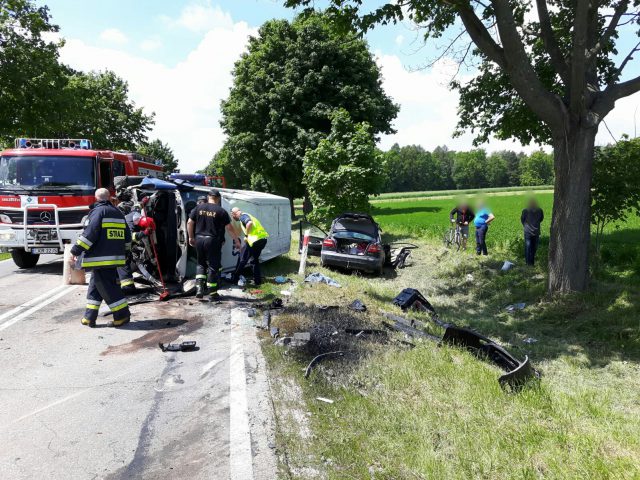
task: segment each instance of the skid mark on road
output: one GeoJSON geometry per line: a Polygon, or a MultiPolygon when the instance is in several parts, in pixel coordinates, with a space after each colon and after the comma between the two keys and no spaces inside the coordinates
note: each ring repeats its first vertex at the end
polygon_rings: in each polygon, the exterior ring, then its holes
{"type": "Polygon", "coordinates": [[[245,362],[245,358],[242,335],[243,331],[242,326],[245,322],[245,314],[238,310],[233,310],[231,314],[230,349],[230,392],[229,396],[230,414],[230,478],[234,480],[253,480],[253,463],[249,422],[245,362]]]}
{"type": "Polygon", "coordinates": [[[77,285],[58,287],[24,304],[17,307],[10,311],[0,315],[0,321],[9,318],[4,323],[0,324],[0,331],[4,330],[25,318],[31,315],[64,296],[77,288],[77,285]]]}

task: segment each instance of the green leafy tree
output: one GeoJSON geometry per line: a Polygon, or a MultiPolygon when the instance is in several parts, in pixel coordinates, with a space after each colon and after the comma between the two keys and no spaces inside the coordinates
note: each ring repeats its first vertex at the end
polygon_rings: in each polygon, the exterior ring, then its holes
{"type": "Polygon", "coordinates": [[[629,140],[626,136],[623,140],[613,145],[597,148],[595,157],[592,196],[592,222],[596,228],[596,249],[600,246],[603,232],[606,226],[616,222],[625,222],[629,215],[635,213],[637,216],[640,212],[640,184],[635,173],[640,171],[640,137],[629,140]]]}
{"type": "Polygon", "coordinates": [[[464,152],[456,152],[455,157],[452,176],[457,189],[482,188],[488,185],[486,173],[486,164],[487,160],[485,151],[480,149],[464,152]]]}
{"type": "Polygon", "coordinates": [[[331,131],[327,138],[321,140],[316,148],[307,152],[304,158],[304,182],[308,189],[310,198],[314,208],[309,217],[314,222],[325,224],[339,214],[346,212],[370,212],[369,195],[380,193],[384,181],[382,175],[382,163],[379,152],[376,148],[371,127],[365,122],[354,123],[346,110],[340,109],[333,114],[331,131]]]}
{"type": "MultiPolygon", "coordinates": [[[[407,19],[416,23],[427,38],[440,38],[450,29],[461,29],[459,34],[451,36],[458,45],[450,45],[444,52],[462,52],[458,60],[462,62],[473,56],[479,65],[479,74],[466,84],[453,83],[460,90],[459,128],[476,130],[478,143],[492,135],[502,138],[515,138],[525,143],[532,141],[552,144],[554,151],[555,184],[549,253],[549,288],[551,292],[584,290],[588,286],[591,190],[595,138],[601,122],[614,107],[617,100],[640,91],[640,76],[625,77],[625,70],[638,50],[637,29],[640,13],[638,0],[533,0],[524,2],[504,0],[412,0],[384,3],[370,11],[361,12],[368,3],[361,0],[329,0],[328,10],[340,25],[355,26],[364,32],[374,26],[407,19]],[[628,28],[631,42],[622,41],[619,34],[621,28],[628,28]]],[[[287,6],[313,5],[313,0],[285,0],[287,6]]]]}
{"type": "Polygon", "coordinates": [[[64,91],[65,107],[61,115],[59,127],[59,135],[92,139],[95,146],[105,149],[121,149],[134,150],[137,145],[146,141],[146,133],[153,123],[153,115],[147,115],[128,98],[128,83],[111,71],[87,73],[72,72],[64,91]]]}
{"type": "Polygon", "coordinates": [[[49,12],[46,6],[37,7],[31,0],[2,0],[0,4],[0,138],[5,145],[11,143],[14,137],[26,135],[33,136],[47,136],[51,133],[50,126],[57,124],[62,99],[59,93],[67,83],[66,70],[58,61],[58,53],[59,43],[46,41],[42,35],[58,31],[58,26],[51,24],[49,12]]]}
{"type": "Polygon", "coordinates": [[[178,166],[178,161],[169,145],[163,142],[159,139],[156,139],[150,142],[141,144],[137,147],[137,151],[142,154],[146,155],[158,160],[161,160],[165,173],[169,174],[175,171],[178,166]]]}
{"type": "Polygon", "coordinates": [[[501,187],[508,186],[509,180],[508,164],[504,156],[499,153],[493,153],[486,159],[486,179],[489,187],[501,187]]]}
{"type": "Polygon", "coordinates": [[[552,184],[554,179],[553,160],[553,156],[540,150],[522,158],[520,166],[520,177],[521,185],[525,186],[546,185],[552,184]]]}
{"type": "Polygon", "coordinates": [[[445,146],[438,146],[433,150],[432,155],[438,171],[438,186],[434,189],[451,189],[455,188],[455,184],[453,180],[453,167],[455,159],[455,152],[450,150],[445,146]]]}
{"type": "Polygon", "coordinates": [[[232,163],[229,156],[229,150],[226,143],[214,156],[204,171],[207,175],[216,176],[221,176],[225,177],[226,182],[229,187],[241,189],[248,189],[252,188],[251,173],[245,171],[240,163],[232,163]]]}
{"type": "Polygon", "coordinates": [[[392,132],[391,122],[399,109],[383,91],[380,72],[366,43],[351,32],[344,34],[337,33],[322,14],[297,16],[292,22],[285,20],[268,21],[260,27],[258,34],[250,39],[247,51],[234,66],[233,73],[233,84],[228,98],[222,102],[222,126],[227,136],[228,162],[271,191],[288,197],[291,201],[306,194],[302,178],[302,163],[306,150],[315,148],[330,131],[332,112],[339,108],[346,109],[355,123],[367,121],[373,134],[392,132]]]}
{"type": "Polygon", "coordinates": [[[438,174],[439,174],[438,167],[432,157],[430,152],[424,150],[421,146],[415,145],[400,147],[396,144],[388,151],[383,154],[384,162],[384,170],[386,181],[385,190],[389,192],[404,192],[411,191],[430,190],[438,188],[439,181],[438,174]]]}

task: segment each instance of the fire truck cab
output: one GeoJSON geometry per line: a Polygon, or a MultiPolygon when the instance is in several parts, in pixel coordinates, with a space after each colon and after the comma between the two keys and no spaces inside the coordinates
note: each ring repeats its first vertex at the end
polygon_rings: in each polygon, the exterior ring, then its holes
{"type": "Polygon", "coordinates": [[[34,139],[20,138],[15,141],[14,148],[0,152],[0,250],[11,252],[14,261],[19,268],[30,268],[36,265],[40,254],[58,254],[63,252],[65,244],[75,242],[83,227],[83,220],[94,200],[94,193],[97,188],[105,187],[115,194],[114,177],[128,175],[162,177],[163,171],[159,162],[136,153],[94,149],[88,139],[34,139]]]}

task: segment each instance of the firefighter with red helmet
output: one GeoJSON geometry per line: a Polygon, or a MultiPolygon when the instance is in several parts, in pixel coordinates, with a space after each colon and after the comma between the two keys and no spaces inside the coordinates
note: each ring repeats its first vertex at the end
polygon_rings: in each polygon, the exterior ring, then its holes
{"type": "Polygon", "coordinates": [[[117,327],[125,324],[130,321],[130,313],[127,302],[118,283],[117,268],[126,265],[126,252],[130,249],[131,239],[131,234],[121,211],[110,203],[110,193],[107,189],[101,188],[95,191],[96,202],[90,212],[84,230],[71,250],[74,263],[79,255],[84,254],[82,260],[82,267],[92,271],[87,293],[87,303],[85,313],[80,323],[91,327],[95,327],[100,305],[104,301],[113,313],[113,325],[117,327]]]}

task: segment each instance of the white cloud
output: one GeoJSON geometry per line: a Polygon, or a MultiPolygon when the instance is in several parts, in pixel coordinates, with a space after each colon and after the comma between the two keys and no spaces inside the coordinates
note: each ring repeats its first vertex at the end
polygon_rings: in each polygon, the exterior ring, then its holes
{"type": "Polygon", "coordinates": [[[395,41],[396,45],[401,46],[404,42],[404,36],[400,34],[396,36],[395,41]]]}
{"type": "Polygon", "coordinates": [[[150,38],[143,40],[139,45],[140,49],[146,52],[149,52],[154,51],[162,47],[162,43],[159,39],[155,38],[150,38]]]}
{"type": "Polygon", "coordinates": [[[633,137],[640,133],[640,92],[618,101],[614,109],[604,120],[605,124],[601,124],[599,130],[596,140],[596,145],[606,145],[620,139],[623,134],[633,137]],[[607,125],[611,133],[607,130],[607,125]]]}
{"type": "MultiPolygon", "coordinates": [[[[378,54],[378,63],[381,68],[384,79],[384,89],[400,106],[400,111],[394,123],[397,134],[382,136],[381,147],[387,149],[395,143],[402,145],[419,144],[430,151],[441,144],[455,150],[471,149],[473,136],[469,133],[457,138],[452,138],[458,119],[458,94],[448,88],[448,84],[455,72],[457,67],[453,61],[447,60],[441,61],[429,70],[408,71],[397,56],[378,54]]],[[[515,142],[494,140],[483,147],[490,151],[504,149],[523,149],[521,145],[515,142]]],[[[524,148],[528,151],[538,149],[537,145],[524,148]]]]}
{"type": "Polygon", "coordinates": [[[180,27],[185,28],[193,32],[202,32],[217,28],[228,28],[232,27],[233,21],[229,13],[222,10],[218,5],[212,6],[210,0],[192,3],[184,7],[179,17],[176,19],[164,15],[159,18],[167,25],[172,28],[180,27]]]}
{"type": "Polygon", "coordinates": [[[225,27],[218,27],[206,32],[198,46],[173,68],[121,50],[92,46],[75,39],[69,39],[61,52],[62,61],[77,69],[88,71],[111,69],[129,82],[131,98],[148,112],[156,112],[156,123],[150,138],[160,138],[171,146],[180,162],[180,168],[185,172],[192,172],[205,166],[213,155],[223,144],[224,136],[219,124],[220,115],[219,102],[227,96],[232,81],[231,72],[233,65],[245,48],[249,36],[256,33],[244,21],[225,27]]]}
{"type": "MultiPolygon", "coordinates": [[[[400,111],[394,123],[397,134],[382,136],[381,147],[385,149],[397,142],[401,145],[418,144],[429,150],[439,145],[446,145],[453,150],[464,150],[472,148],[473,135],[468,132],[457,138],[451,138],[458,120],[458,94],[447,87],[456,67],[451,61],[440,62],[430,70],[409,72],[397,56],[378,54],[378,63],[382,70],[385,91],[400,105],[400,111]]],[[[640,133],[640,92],[632,96],[618,101],[615,108],[605,120],[614,137],[618,140],[624,133],[634,136],[634,116],[637,120],[637,133],[640,133]]],[[[518,142],[492,139],[481,147],[489,151],[505,149],[522,150],[528,152],[541,148],[535,144],[523,146],[518,142]]],[[[600,145],[612,143],[613,139],[603,123],[600,127],[596,142],[600,145]]]]}
{"type": "Polygon", "coordinates": [[[106,42],[117,45],[123,45],[128,42],[128,38],[123,32],[116,28],[110,28],[105,30],[100,33],[100,39],[106,42]]]}

